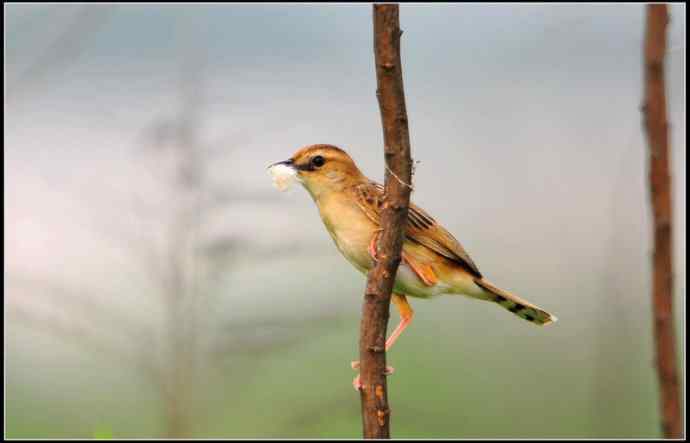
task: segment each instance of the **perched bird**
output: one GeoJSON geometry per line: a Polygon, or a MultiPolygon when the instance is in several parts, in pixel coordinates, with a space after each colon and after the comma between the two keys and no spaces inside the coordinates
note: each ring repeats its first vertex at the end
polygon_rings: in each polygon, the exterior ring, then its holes
{"type": "MultiPolygon", "coordinates": [[[[302,184],[312,197],[317,206],[323,222],[338,249],[355,268],[366,275],[375,263],[377,238],[381,230],[380,221],[384,192],[383,186],[365,177],[350,156],[337,146],[317,144],[301,148],[290,159],[270,165],[279,190],[288,187],[288,177],[293,177],[302,184]]],[[[406,297],[429,298],[444,294],[459,294],[495,303],[519,317],[537,325],[545,325],[558,320],[553,315],[507,291],[499,288],[487,280],[459,242],[427,213],[411,202],[409,207],[402,252],[402,259],[396,275],[392,298],[400,313],[401,321],[387,340],[385,347],[389,349],[412,320],[413,312],[406,297]]],[[[358,376],[352,383],[357,390],[360,386],[358,376]]],[[[351,362],[355,370],[359,362],[351,362]]]]}

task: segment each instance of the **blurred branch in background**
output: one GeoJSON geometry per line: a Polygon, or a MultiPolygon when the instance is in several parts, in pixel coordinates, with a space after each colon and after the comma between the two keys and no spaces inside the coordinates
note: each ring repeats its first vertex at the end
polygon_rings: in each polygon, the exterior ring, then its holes
{"type": "Polygon", "coordinates": [[[656,361],[660,390],[661,421],[664,438],[682,438],[683,433],[676,351],[673,304],[673,281],[672,204],[669,147],[669,135],[667,118],[664,67],[666,47],[666,31],[669,18],[667,4],[646,5],[646,27],[644,49],[644,102],[643,106],[644,122],[649,144],[649,173],[650,193],[653,215],[654,243],[653,268],[653,293],[654,331],[656,342],[656,361]]]}
{"type": "MultiPolygon", "coordinates": [[[[62,25],[52,22],[51,25],[61,28],[59,34],[48,43],[43,49],[38,51],[37,57],[26,66],[12,81],[7,83],[5,98],[6,103],[36,86],[36,84],[47,77],[57,68],[63,67],[78,57],[89,42],[90,37],[105,23],[110,16],[115,6],[113,5],[102,4],[98,5],[82,5],[72,14],[67,23],[62,25]]],[[[27,29],[35,29],[37,26],[32,26],[27,29]]],[[[65,9],[64,5],[60,9],[65,9]]]]}
{"type": "MultiPolygon", "coordinates": [[[[6,272],[6,287],[23,294],[7,303],[13,318],[22,324],[141,370],[157,391],[162,403],[165,437],[189,437],[193,433],[195,409],[202,391],[211,387],[202,385],[209,371],[226,371],[230,357],[245,354],[254,358],[303,340],[305,334],[333,316],[330,312],[317,313],[313,319],[250,320],[248,324],[229,324],[217,319],[219,295],[225,291],[219,279],[240,259],[264,263],[283,256],[311,252],[308,245],[287,242],[264,245],[224,224],[213,230],[213,222],[232,222],[226,211],[234,205],[245,203],[268,205],[278,201],[277,192],[257,190],[229,182],[227,173],[215,179],[211,167],[227,162],[226,171],[232,169],[231,152],[235,150],[225,137],[207,143],[202,135],[204,115],[203,63],[198,52],[187,51],[181,71],[179,110],[155,121],[143,131],[142,144],[135,152],[135,159],[146,165],[156,190],[151,194],[135,189],[125,189],[138,194],[133,201],[114,195],[101,199],[108,204],[109,213],[94,210],[96,202],[86,202],[92,214],[104,217],[95,221],[100,231],[123,248],[128,255],[138,258],[137,267],[153,285],[153,290],[135,296],[160,305],[161,321],[141,313],[140,308],[121,302],[132,298],[107,294],[108,290],[87,288],[81,280],[66,283],[30,273],[6,272]],[[138,220],[134,228],[123,223],[132,215],[138,220]]],[[[40,57],[28,70],[29,77],[38,78],[76,52],[86,29],[94,29],[92,24],[68,32],[51,46],[64,55],[40,57]]],[[[93,13],[102,18],[103,11],[95,12],[90,8],[78,14],[77,22],[93,20],[93,13]]]]}
{"type": "Polygon", "coordinates": [[[6,289],[22,291],[24,301],[48,302],[50,310],[54,312],[67,309],[79,312],[86,320],[94,325],[108,325],[108,330],[112,329],[113,336],[117,335],[122,340],[127,341],[133,345],[148,347],[152,345],[150,338],[152,332],[151,328],[140,324],[132,318],[132,314],[112,306],[100,304],[95,292],[104,292],[103,289],[90,289],[82,287],[64,285],[35,276],[31,276],[10,271],[5,280],[6,289]]]}
{"type": "Polygon", "coordinates": [[[53,311],[41,313],[36,307],[23,306],[17,303],[8,304],[8,315],[14,319],[33,329],[46,332],[67,342],[72,343],[107,357],[115,361],[123,362],[141,370],[149,382],[158,386],[162,380],[161,368],[149,358],[150,349],[141,346],[137,352],[130,344],[117,343],[119,342],[111,336],[107,336],[113,331],[97,326],[87,326],[74,321],[71,317],[57,315],[53,311]]]}

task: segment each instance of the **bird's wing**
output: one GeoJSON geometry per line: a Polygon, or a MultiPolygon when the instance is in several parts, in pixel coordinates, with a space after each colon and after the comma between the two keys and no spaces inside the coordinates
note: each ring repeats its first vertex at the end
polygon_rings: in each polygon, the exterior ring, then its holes
{"type": "MultiPolygon", "coordinates": [[[[481,277],[479,269],[459,242],[452,235],[421,208],[410,202],[408,213],[408,221],[405,232],[407,239],[414,241],[459,264],[474,276],[481,277]]],[[[380,215],[383,204],[384,189],[382,185],[374,182],[357,185],[355,191],[357,204],[368,217],[375,223],[380,225],[380,215]]]]}

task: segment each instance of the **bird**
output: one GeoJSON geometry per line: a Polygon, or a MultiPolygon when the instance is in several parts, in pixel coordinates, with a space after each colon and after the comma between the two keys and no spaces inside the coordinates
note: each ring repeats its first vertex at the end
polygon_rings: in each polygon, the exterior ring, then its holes
{"type": "MultiPolygon", "coordinates": [[[[556,316],[506,290],[500,288],[489,281],[482,273],[458,240],[422,208],[410,201],[400,263],[395,279],[391,300],[399,312],[400,322],[385,342],[385,349],[389,350],[412,321],[414,312],[407,298],[429,299],[440,295],[455,294],[495,303],[520,318],[537,325],[546,325],[557,321],[556,316]]],[[[328,144],[314,144],[298,149],[289,159],[272,164],[268,168],[279,168],[293,175],[311,196],[317,207],[324,225],[341,254],[359,271],[365,275],[374,267],[377,256],[376,246],[381,230],[381,213],[385,196],[383,186],[365,176],[348,153],[339,147],[328,144]]],[[[353,380],[353,388],[361,389],[359,376],[353,380]]],[[[360,363],[354,360],[350,365],[357,370],[360,363]]],[[[386,373],[392,373],[394,368],[388,367],[386,373]]]]}

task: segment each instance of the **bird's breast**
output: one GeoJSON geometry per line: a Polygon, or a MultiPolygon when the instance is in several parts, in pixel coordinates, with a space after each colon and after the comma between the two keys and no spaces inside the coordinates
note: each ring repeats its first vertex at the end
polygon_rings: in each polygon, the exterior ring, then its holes
{"type": "Polygon", "coordinates": [[[373,265],[373,261],[369,254],[368,249],[371,240],[377,227],[364,213],[356,203],[343,198],[323,198],[318,204],[320,214],[326,228],[333,239],[337,247],[347,260],[361,272],[367,272],[373,265]]]}

